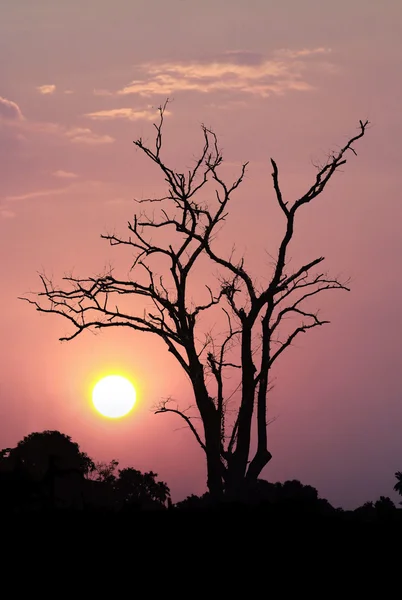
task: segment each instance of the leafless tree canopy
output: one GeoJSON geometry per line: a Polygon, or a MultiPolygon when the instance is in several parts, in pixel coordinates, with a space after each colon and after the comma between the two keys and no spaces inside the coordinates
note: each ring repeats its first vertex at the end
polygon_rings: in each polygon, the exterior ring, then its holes
{"type": "Polygon", "coordinates": [[[236,180],[228,184],[221,176],[222,156],[215,133],[202,125],[203,148],[193,168],[184,174],[170,168],[162,158],[162,136],[165,106],[160,107],[154,148],[148,147],[141,138],[133,143],[160,169],[167,185],[167,196],[139,200],[140,210],[128,224],[129,236],[124,238],[111,234],[101,236],[113,246],[127,245],[135,255],[128,279],[116,278],[113,269],[99,277],[78,278],[70,276],[64,278],[65,287],[58,287],[44,275],[40,276],[44,289],[32,298],[24,298],[39,311],[59,314],[71,323],[71,333],[61,340],[71,340],[87,329],[125,327],[159,336],[191,381],[200,428],[189,414],[167,400],[162,401],[156,412],[175,412],[187,425],[206,454],[209,490],[215,498],[225,493],[233,493],[248,481],[254,481],[271,458],[267,437],[267,400],[272,366],[298,335],[328,322],[306,307],[312,297],[331,289],[348,290],[348,282],[332,278],[321,269],[322,256],[315,258],[290,273],[288,269],[288,254],[298,210],[322,193],[334,173],[345,163],[349,150],[355,154],[354,145],[365,133],[369,122],[360,121],[358,132],[337,152],[330,155],[325,165],[319,168],[311,187],[292,203],[284,200],[281,190],[278,166],[271,158],[273,185],[277,202],[285,218],[284,232],[278,248],[271,279],[264,288],[249,275],[243,259],[236,260],[233,253],[227,257],[216,250],[215,236],[227,216],[232,196],[244,179],[247,163],[242,166],[236,180]],[[208,298],[202,303],[194,304],[189,280],[202,256],[220,271],[214,286],[207,286],[208,298]],[[203,314],[219,309],[226,325],[220,336],[199,330],[203,314]],[[239,373],[238,401],[234,406],[233,393],[227,391],[230,373],[239,373]],[[251,431],[254,414],[257,421],[257,450],[250,456],[251,431]],[[208,202],[200,200],[211,183],[215,190],[208,202]],[[140,297],[147,302],[144,309],[139,309],[140,297]],[[149,212],[142,210],[148,204],[149,212]]]}

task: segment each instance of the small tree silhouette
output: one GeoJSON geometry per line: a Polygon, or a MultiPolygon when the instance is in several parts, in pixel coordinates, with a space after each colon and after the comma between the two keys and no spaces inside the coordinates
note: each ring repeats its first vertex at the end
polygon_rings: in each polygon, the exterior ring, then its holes
{"type": "Polygon", "coordinates": [[[113,459],[109,463],[103,462],[99,462],[95,463],[95,467],[92,472],[90,478],[93,480],[100,482],[113,484],[116,479],[116,471],[119,464],[118,460],[113,459]]]}
{"type": "Polygon", "coordinates": [[[66,471],[73,469],[79,471],[83,476],[88,474],[95,469],[95,465],[91,458],[84,452],[81,452],[79,445],[71,440],[71,437],[56,430],[46,430],[42,432],[35,432],[26,436],[18,443],[16,448],[11,450],[12,455],[19,458],[26,469],[39,476],[48,470],[50,459],[54,459],[55,465],[58,469],[66,471]]]}
{"type": "Polygon", "coordinates": [[[376,513],[377,518],[380,520],[390,520],[394,519],[397,514],[397,509],[393,501],[388,497],[380,496],[379,500],[375,502],[374,506],[376,513]]]}
{"type": "Polygon", "coordinates": [[[7,474],[8,485],[12,493],[16,492],[14,506],[22,508],[55,508],[65,506],[70,508],[82,506],[83,479],[95,469],[95,465],[86,453],[80,451],[78,444],[72,441],[70,437],[58,431],[47,430],[42,432],[34,432],[24,437],[15,448],[1,450],[2,472],[7,474]]]}
{"type": "MultiPolygon", "coordinates": [[[[397,478],[397,483],[395,484],[393,489],[400,495],[402,496],[402,472],[396,472],[395,475],[396,480],[397,478]]],[[[402,502],[399,503],[402,505],[402,502]]]]}
{"type": "Polygon", "coordinates": [[[191,414],[165,400],[157,408],[156,413],[174,413],[185,421],[206,456],[208,485],[212,498],[219,500],[224,492],[236,496],[245,483],[256,481],[271,457],[267,435],[267,397],[270,387],[270,372],[276,362],[299,335],[329,322],[320,318],[317,312],[308,308],[309,301],[324,291],[332,289],[348,290],[348,282],[337,280],[318,268],[325,257],[317,257],[291,270],[288,264],[289,247],[293,238],[298,213],[324,191],[332,176],[344,164],[349,150],[355,154],[354,143],[364,136],[369,122],[360,121],[358,133],[336,152],[330,153],[325,164],[320,166],[311,186],[293,202],[286,201],[281,190],[277,163],[271,158],[273,184],[276,200],[286,222],[268,285],[255,281],[246,268],[244,258],[235,258],[235,250],[228,256],[216,249],[215,240],[218,231],[226,219],[232,197],[243,181],[248,163],[244,163],[237,178],[231,183],[225,182],[221,174],[223,159],[215,133],[202,125],[203,147],[194,167],[185,173],[175,171],[162,159],[162,136],[165,106],[160,107],[154,148],[145,145],[141,138],[133,142],[157,168],[167,183],[167,193],[164,197],[139,200],[141,206],[146,204],[154,209],[152,213],[139,212],[128,225],[130,236],[125,239],[114,234],[101,235],[113,246],[127,246],[135,255],[129,278],[118,278],[111,269],[100,276],[81,278],[65,276],[66,288],[60,288],[43,274],[41,278],[43,289],[35,299],[24,298],[40,312],[60,314],[73,326],[73,332],[61,340],[71,340],[87,329],[122,327],[155,335],[164,342],[191,382],[198,416],[203,429],[197,427],[191,414]],[[215,287],[206,286],[206,297],[195,301],[191,278],[195,278],[201,257],[209,261],[212,268],[219,271],[215,287]],[[219,308],[228,328],[219,336],[202,330],[202,316],[219,308]],[[239,404],[235,404],[232,391],[227,391],[228,373],[239,370],[239,404]],[[257,415],[257,449],[250,458],[253,413],[257,415]],[[202,196],[211,182],[214,187],[213,199],[207,203],[202,196]],[[289,317],[297,321],[289,328],[289,317]],[[142,299],[146,301],[142,308],[138,302],[142,299]],[[136,300],[130,306],[128,297],[136,300]]]}
{"type": "Polygon", "coordinates": [[[119,508],[126,510],[132,508],[150,508],[165,507],[167,501],[170,496],[170,490],[166,483],[155,481],[158,475],[152,471],[143,473],[131,467],[119,470],[119,475],[114,484],[114,488],[119,508]]]}

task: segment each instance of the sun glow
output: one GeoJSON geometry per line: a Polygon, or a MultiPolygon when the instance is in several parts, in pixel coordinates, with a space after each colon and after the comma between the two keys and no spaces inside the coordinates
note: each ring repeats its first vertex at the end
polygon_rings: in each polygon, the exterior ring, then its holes
{"type": "Polygon", "coordinates": [[[122,376],[114,375],[110,375],[99,380],[93,389],[92,396],[93,403],[97,411],[104,416],[110,418],[120,418],[128,414],[132,409],[136,401],[136,392],[134,387],[130,381],[122,376]]]}

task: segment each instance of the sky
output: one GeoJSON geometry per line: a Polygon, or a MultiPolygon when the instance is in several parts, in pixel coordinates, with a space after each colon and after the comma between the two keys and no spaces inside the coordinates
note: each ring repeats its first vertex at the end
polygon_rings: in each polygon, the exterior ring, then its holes
{"type": "Polygon", "coordinates": [[[276,365],[274,388],[269,396],[269,448],[273,456],[262,476],[271,481],[298,479],[313,486],[334,505],[350,509],[386,494],[393,498],[394,472],[402,469],[402,318],[400,157],[402,149],[401,81],[402,41],[402,6],[399,0],[314,0],[202,0],[71,0],[67,3],[39,0],[2,1],[0,8],[0,258],[1,304],[0,323],[0,448],[12,446],[33,430],[60,429],[96,460],[120,459],[120,465],[155,471],[170,485],[174,501],[205,491],[205,465],[201,449],[174,415],[154,415],[152,408],[164,397],[173,396],[182,407],[192,403],[190,385],[162,344],[146,334],[110,330],[96,335],[87,332],[67,344],[58,338],[69,332],[68,324],[55,316],[40,314],[17,297],[39,289],[38,272],[44,271],[57,281],[71,271],[82,276],[101,272],[110,261],[119,272],[128,272],[130,256],[100,239],[102,232],[124,232],[137,207],[133,199],[164,194],[164,181],[131,142],[139,137],[151,143],[157,106],[171,98],[165,123],[164,157],[174,168],[185,169],[202,146],[200,124],[212,127],[218,136],[226,162],[223,172],[233,179],[241,162],[250,161],[247,174],[233,201],[226,229],[220,233],[220,244],[239,247],[253,276],[269,277],[269,253],[273,253],[284,227],[272,187],[270,156],[277,161],[285,197],[294,201],[311,185],[316,173],[314,165],[356,133],[359,119],[371,121],[370,128],[324,194],[301,213],[291,253],[295,265],[323,254],[330,273],[351,276],[351,293],[335,291],[318,300],[323,316],[332,322],[301,337],[276,365]],[[91,409],[90,388],[99,377],[114,372],[127,374],[138,388],[137,405],[129,417],[115,421],[102,419],[91,409]]]}

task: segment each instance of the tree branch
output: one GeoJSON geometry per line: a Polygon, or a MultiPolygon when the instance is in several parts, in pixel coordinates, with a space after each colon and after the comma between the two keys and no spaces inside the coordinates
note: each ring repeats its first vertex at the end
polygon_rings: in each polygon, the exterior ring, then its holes
{"type": "Polygon", "coordinates": [[[294,214],[299,207],[309,202],[318,195],[322,193],[329,180],[338,168],[347,162],[345,155],[350,149],[354,155],[358,155],[353,147],[354,143],[363,137],[369,124],[368,119],[364,122],[360,120],[359,123],[360,132],[351,138],[343,148],[337,153],[331,153],[327,162],[321,170],[318,173],[314,184],[310,188],[307,193],[295,202],[291,209],[294,214]]]}
{"type": "Polygon", "coordinates": [[[204,443],[201,439],[191,420],[191,417],[189,417],[183,412],[178,409],[168,408],[166,405],[173,400],[170,398],[162,401],[160,407],[155,410],[155,414],[166,413],[170,412],[179,415],[187,424],[202,449],[206,452],[206,447],[204,443]]]}
{"type": "Polygon", "coordinates": [[[289,336],[285,342],[279,342],[281,346],[273,355],[270,360],[270,367],[283,352],[286,348],[290,346],[292,342],[297,336],[300,333],[305,333],[309,329],[326,324],[330,324],[330,321],[320,321],[316,315],[312,314],[304,313],[301,311],[297,311],[306,316],[314,318],[314,322],[310,324],[303,324],[299,327],[289,336]]]}

